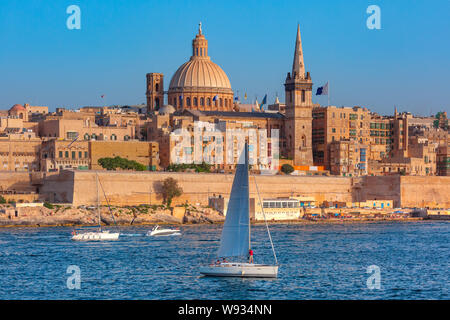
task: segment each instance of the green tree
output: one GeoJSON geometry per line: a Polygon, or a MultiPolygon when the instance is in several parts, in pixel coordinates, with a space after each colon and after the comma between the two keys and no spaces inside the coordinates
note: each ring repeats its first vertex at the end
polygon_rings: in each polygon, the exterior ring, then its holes
{"type": "Polygon", "coordinates": [[[183,172],[187,170],[188,169],[194,169],[196,173],[197,172],[210,172],[211,169],[211,165],[204,162],[200,163],[202,164],[171,164],[167,167],[167,171],[176,172],[183,172]]]}
{"type": "Polygon", "coordinates": [[[6,204],[7,203],[6,199],[2,196],[0,194],[0,204],[6,204]]]}
{"type": "Polygon", "coordinates": [[[289,164],[283,164],[281,168],[281,171],[286,174],[289,174],[293,172],[294,170],[294,168],[289,164]]]}
{"type": "Polygon", "coordinates": [[[43,206],[49,209],[54,209],[54,207],[51,203],[47,202],[44,202],[43,206]]]}
{"type": "Polygon", "coordinates": [[[125,170],[144,171],[146,170],[146,166],[134,160],[130,160],[117,156],[113,158],[109,157],[101,158],[98,160],[98,164],[102,166],[104,169],[111,170],[115,170],[118,168],[125,170]]]}
{"type": "Polygon", "coordinates": [[[162,186],[162,191],[161,191],[164,201],[164,202],[169,208],[171,205],[172,201],[174,197],[178,197],[182,195],[183,190],[182,189],[178,184],[177,180],[173,178],[168,178],[163,181],[162,186]]]}

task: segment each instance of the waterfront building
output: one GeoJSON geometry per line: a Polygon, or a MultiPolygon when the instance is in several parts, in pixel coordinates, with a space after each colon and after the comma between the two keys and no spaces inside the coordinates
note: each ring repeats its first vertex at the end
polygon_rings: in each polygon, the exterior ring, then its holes
{"type": "Polygon", "coordinates": [[[90,165],[89,169],[94,170],[103,170],[103,169],[98,162],[99,159],[104,158],[110,158],[119,157],[138,162],[146,167],[149,171],[155,171],[159,170],[159,147],[157,142],[149,141],[129,141],[125,142],[115,141],[90,141],[89,145],[90,165]]]}
{"type": "Polygon", "coordinates": [[[303,216],[304,212],[303,208],[312,206],[310,204],[314,202],[314,198],[308,201],[301,202],[299,199],[291,198],[277,198],[273,199],[263,199],[262,201],[263,203],[262,208],[259,200],[256,201],[256,205],[254,211],[254,220],[259,221],[264,221],[265,219],[269,221],[274,220],[295,220],[300,218],[303,216]]]}
{"type": "Polygon", "coordinates": [[[57,171],[65,169],[86,170],[104,170],[97,161],[101,158],[113,158],[117,156],[139,162],[148,168],[148,170],[155,171],[159,169],[159,156],[158,145],[156,142],[138,141],[91,141],[79,140],[75,141],[67,140],[50,139],[42,142],[41,157],[41,171],[57,171]]]}
{"type": "Polygon", "coordinates": [[[344,140],[334,141],[330,143],[330,174],[334,175],[351,176],[356,176],[367,175],[368,171],[367,145],[363,145],[356,141],[348,139],[349,140],[344,140]]]}
{"type": "Polygon", "coordinates": [[[23,132],[19,133],[13,133],[5,134],[0,136],[0,171],[39,171],[40,167],[39,163],[40,159],[41,139],[35,136],[34,132],[23,132]]]}

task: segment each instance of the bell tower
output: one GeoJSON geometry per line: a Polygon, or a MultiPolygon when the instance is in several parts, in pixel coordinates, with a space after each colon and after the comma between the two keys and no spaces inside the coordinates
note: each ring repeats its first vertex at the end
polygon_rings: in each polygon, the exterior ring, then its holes
{"type": "Polygon", "coordinates": [[[312,82],[309,72],[305,73],[300,32],[300,29],[298,25],[295,50],[292,71],[288,73],[285,83],[286,118],[285,131],[287,155],[294,160],[294,165],[303,165],[308,166],[313,165],[312,146],[312,110],[313,106],[312,99],[312,82]]]}
{"type": "Polygon", "coordinates": [[[164,105],[164,94],[163,79],[164,75],[161,73],[149,73],[146,75],[147,79],[147,89],[146,93],[147,101],[147,113],[157,110],[164,105]]]}

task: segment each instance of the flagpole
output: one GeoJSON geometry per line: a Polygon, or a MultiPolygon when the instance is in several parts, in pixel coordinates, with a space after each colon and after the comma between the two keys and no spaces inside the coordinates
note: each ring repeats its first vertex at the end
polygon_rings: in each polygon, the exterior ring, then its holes
{"type": "Polygon", "coordinates": [[[330,83],[328,79],[328,106],[330,106],[330,83]]]}

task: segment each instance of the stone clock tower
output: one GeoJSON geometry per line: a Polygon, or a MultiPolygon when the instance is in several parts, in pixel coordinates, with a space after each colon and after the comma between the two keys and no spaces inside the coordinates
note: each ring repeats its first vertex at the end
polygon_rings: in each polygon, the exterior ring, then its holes
{"type": "Polygon", "coordinates": [[[309,72],[305,74],[305,70],[303,58],[300,30],[298,26],[295,50],[292,72],[287,74],[285,85],[286,116],[285,131],[287,155],[294,160],[294,165],[299,166],[303,165],[308,166],[313,166],[312,143],[312,110],[313,106],[312,99],[312,82],[309,72]]]}

